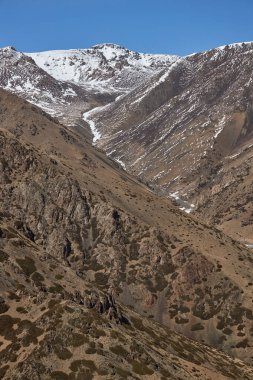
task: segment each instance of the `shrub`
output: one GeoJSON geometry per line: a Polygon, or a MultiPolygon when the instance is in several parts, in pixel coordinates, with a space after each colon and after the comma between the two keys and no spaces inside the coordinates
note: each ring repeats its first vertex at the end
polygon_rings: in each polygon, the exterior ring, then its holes
{"type": "Polygon", "coordinates": [[[16,259],[16,261],[26,275],[26,276],[30,277],[29,276],[36,271],[36,267],[34,263],[34,260],[26,256],[25,257],[24,259],[16,259]]]}
{"type": "Polygon", "coordinates": [[[191,331],[196,331],[205,329],[204,328],[204,327],[201,323],[197,323],[191,326],[191,331]]]}
{"type": "Polygon", "coordinates": [[[113,347],[110,347],[110,351],[117,355],[117,356],[121,356],[125,358],[126,358],[128,354],[127,350],[124,347],[117,345],[113,347]]]}
{"type": "Polygon", "coordinates": [[[140,375],[151,375],[155,372],[149,368],[144,364],[136,361],[133,361],[132,363],[132,367],[134,372],[140,375]]]}
{"type": "Polygon", "coordinates": [[[0,250],[0,262],[2,263],[8,260],[9,256],[7,253],[2,250],[0,250]]]}

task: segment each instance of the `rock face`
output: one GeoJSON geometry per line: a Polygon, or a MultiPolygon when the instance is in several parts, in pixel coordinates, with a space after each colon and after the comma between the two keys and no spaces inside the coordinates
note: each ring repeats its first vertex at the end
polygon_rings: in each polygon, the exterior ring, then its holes
{"type": "MultiPolygon", "coordinates": [[[[196,341],[203,342],[250,363],[252,359],[252,282],[253,264],[250,251],[220,232],[205,225],[181,212],[167,199],[157,196],[121,169],[100,151],[89,145],[82,136],[56,122],[33,106],[4,91],[0,91],[0,120],[1,182],[0,193],[2,222],[11,227],[3,229],[0,236],[4,237],[14,229],[18,235],[26,236],[26,241],[34,250],[35,260],[37,252],[42,252],[45,262],[51,258],[57,261],[57,265],[77,279],[77,283],[73,280],[73,300],[79,304],[89,302],[82,294],[82,282],[112,296],[103,300],[90,298],[92,309],[108,311],[107,318],[121,323],[123,318],[129,319],[128,314],[118,310],[113,300],[132,307],[137,312],[173,329],[196,341]],[[35,125],[37,133],[32,132],[35,125]]],[[[53,270],[49,277],[57,274],[63,276],[63,282],[52,281],[53,292],[58,294],[65,283],[65,275],[53,270]]],[[[26,274],[33,267],[30,258],[20,263],[26,274]]],[[[36,275],[35,281],[40,282],[41,292],[46,289],[41,278],[36,275]]]]}

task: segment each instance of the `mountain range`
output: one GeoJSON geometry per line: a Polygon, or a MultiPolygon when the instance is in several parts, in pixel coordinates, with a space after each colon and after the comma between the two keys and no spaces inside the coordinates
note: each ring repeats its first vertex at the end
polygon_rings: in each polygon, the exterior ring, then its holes
{"type": "Polygon", "coordinates": [[[220,47],[209,51],[184,57],[165,55],[154,55],[137,53],[113,44],[97,45],[89,49],[58,51],[25,54],[16,52],[13,48],[0,49],[0,86],[25,98],[65,124],[80,129],[89,141],[93,135],[94,143],[125,168],[162,195],[173,197],[182,209],[193,212],[208,223],[214,224],[233,237],[248,244],[252,244],[251,229],[252,218],[251,197],[251,96],[251,67],[252,43],[243,43],[220,47]]]}
{"type": "Polygon", "coordinates": [[[252,311],[253,262],[250,248],[252,211],[251,198],[251,63],[252,43],[227,46],[185,57],[139,54],[113,44],[98,45],[89,49],[38,53],[20,53],[11,47],[0,49],[0,165],[1,169],[0,250],[1,272],[0,311],[0,377],[8,379],[124,379],[252,379],[253,316],[252,311]]]}

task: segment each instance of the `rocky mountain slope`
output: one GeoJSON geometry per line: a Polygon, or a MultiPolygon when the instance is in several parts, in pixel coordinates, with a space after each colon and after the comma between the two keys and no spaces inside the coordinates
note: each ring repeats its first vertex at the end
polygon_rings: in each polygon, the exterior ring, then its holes
{"type": "MultiPolygon", "coordinates": [[[[241,358],[251,365],[253,356],[252,345],[252,329],[253,263],[250,251],[230,238],[183,213],[167,199],[157,196],[124,171],[100,151],[88,144],[79,132],[70,130],[49,117],[37,108],[2,90],[0,94],[0,110],[1,182],[0,191],[2,224],[28,239],[35,255],[43,253],[47,265],[47,257],[52,257],[59,264],[48,273],[49,279],[44,282],[39,275],[39,282],[49,283],[54,276],[53,293],[60,295],[68,280],[58,271],[65,270],[72,276],[70,281],[75,289],[82,293],[86,283],[100,291],[111,294],[116,301],[131,308],[141,315],[157,322],[196,341],[210,345],[234,357],[241,358]]],[[[32,263],[23,256],[21,263],[25,268],[32,263]]],[[[38,270],[41,264],[37,263],[35,271],[45,278],[45,273],[38,270]]],[[[232,378],[232,373],[220,372],[225,376],[232,378]]],[[[3,273],[9,280],[16,277],[6,275],[7,269],[3,273]]],[[[1,238],[6,238],[6,231],[2,231],[1,238]]],[[[137,321],[139,330],[143,331],[142,325],[137,321]]]]}
{"type": "Polygon", "coordinates": [[[202,219],[220,226],[224,231],[241,240],[251,240],[252,210],[251,194],[252,190],[252,100],[253,88],[251,63],[253,59],[253,43],[242,43],[223,47],[179,59],[167,69],[157,74],[140,86],[107,107],[92,114],[90,118],[99,138],[95,143],[103,149],[113,158],[122,162],[125,168],[149,183],[154,188],[162,194],[174,196],[184,207],[201,215],[202,219]]]}

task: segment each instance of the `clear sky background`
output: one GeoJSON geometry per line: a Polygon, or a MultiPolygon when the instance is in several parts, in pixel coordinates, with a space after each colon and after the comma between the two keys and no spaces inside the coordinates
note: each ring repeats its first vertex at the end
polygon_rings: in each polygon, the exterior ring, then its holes
{"type": "Polygon", "coordinates": [[[29,52],[56,49],[85,48],[99,43],[112,42],[140,52],[164,53],[184,55],[229,43],[253,40],[253,0],[0,0],[0,47],[9,45],[14,46],[17,50],[29,52]]]}

